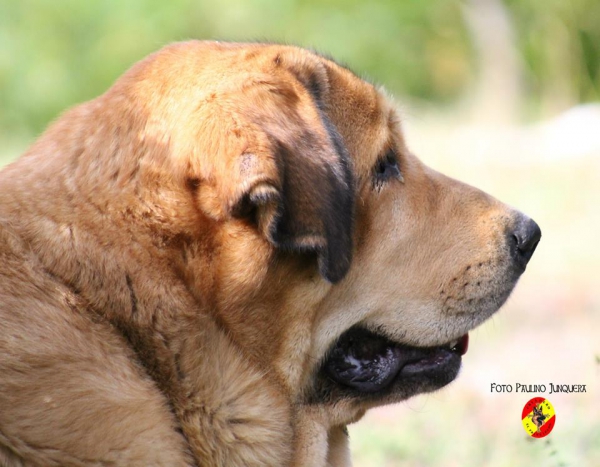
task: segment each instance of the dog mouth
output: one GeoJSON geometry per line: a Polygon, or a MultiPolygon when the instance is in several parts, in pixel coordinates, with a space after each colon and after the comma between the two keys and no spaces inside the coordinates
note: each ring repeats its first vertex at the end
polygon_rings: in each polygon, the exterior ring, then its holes
{"type": "Polygon", "coordinates": [[[408,396],[412,393],[424,392],[445,386],[457,376],[461,363],[461,358],[468,350],[469,338],[468,334],[446,344],[433,347],[418,347],[397,343],[381,335],[360,327],[353,327],[341,336],[330,351],[321,369],[323,375],[342,389],[359,394],[372,394],[394,392],[408,396]]]}

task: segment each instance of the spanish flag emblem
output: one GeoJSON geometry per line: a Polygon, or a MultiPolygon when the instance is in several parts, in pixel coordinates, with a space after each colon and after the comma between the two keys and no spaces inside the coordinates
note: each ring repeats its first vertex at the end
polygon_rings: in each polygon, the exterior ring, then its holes
{"type": "Polygon", "coordinates": [[[542,438],[548,435],[552,430],[555,424],[556,416],[554,408],[548,400],[542,397],[535,397],[528,401],[523,408],[522,417],[522,423],[525,430],[529,435],[535,438],[542,438]]]}

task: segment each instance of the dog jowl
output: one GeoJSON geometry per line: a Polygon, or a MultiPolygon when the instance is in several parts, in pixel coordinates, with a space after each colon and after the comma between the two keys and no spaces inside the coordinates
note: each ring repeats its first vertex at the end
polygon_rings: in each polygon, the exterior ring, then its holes
{"type": "Polygon", "coordinates": [[[397,112],[384,93],[328,58],[293,46],[192,42],[170,45],[132,67],[104,94],[63,114],[21,158],[0,172],[0,465],[229,466],[345,466],[350,464],[346,425],[359,419],[367,409],[440,388],[456,378],[471,330],[501,308],[528,264],[542,234],[534,221],[490,196],[428,168],[406,146],[397,112]]]}

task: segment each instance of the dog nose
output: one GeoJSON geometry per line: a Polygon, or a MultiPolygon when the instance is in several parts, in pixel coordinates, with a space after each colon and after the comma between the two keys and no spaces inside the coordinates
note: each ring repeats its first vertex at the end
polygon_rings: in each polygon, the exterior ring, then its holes
{"type": "Polygon", "coordinates": [[[537,223],[531,219],[521,214],[513,231],[509,235],[509,240],[511,247],[511,252],[515,261],[524,269],[531,258],[541,238],[541,230],[537,223]]]}

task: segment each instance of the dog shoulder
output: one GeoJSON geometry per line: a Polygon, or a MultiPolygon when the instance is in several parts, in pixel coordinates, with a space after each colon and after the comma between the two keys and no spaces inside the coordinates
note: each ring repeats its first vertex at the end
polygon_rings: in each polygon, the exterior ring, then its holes
{"type": "Polygon", "coordinates": [[[0,465],[82,465],[93,460],[140,467],[149,465],[192,466],[183,436],[177,430],[177,424],[164,397],[152,382],[140,369],[125,343],[110,326],[91,319],[85,311],[85,303],[43,268],[28,246],[7,225],[0,222],[0,356],[0,428],[0,465]],[[91,444],[81,442],[81,432],[95,441],[91,444]],[[53,446],[52,450],[38,446],[53,446]],[[44,414],[40,424],[40,414],[44,414]]]}

